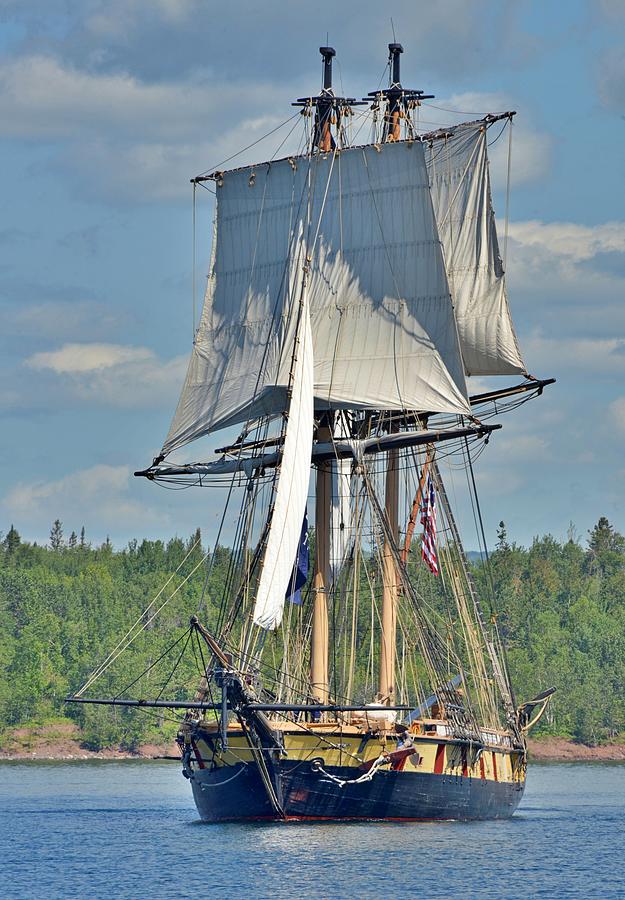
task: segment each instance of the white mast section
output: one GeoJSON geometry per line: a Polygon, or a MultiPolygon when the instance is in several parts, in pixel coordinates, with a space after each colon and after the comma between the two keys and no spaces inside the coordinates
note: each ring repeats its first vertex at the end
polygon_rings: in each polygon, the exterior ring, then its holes
{"type": "Polygon", "coordinates": [[[276,629],[282,620],[286,594],[298,553],[303,518],[307,503],[314,422],[313,387],[313,346],[306,286],[306,275],[304,275],[298,327],[296,332],[291,396],[280,468],[269,532],[258,587],[253,617],[254,624],[266,629],[276,629]]]}
{"type": "Polygon", "coordinates": [[[434,210],[444,251],[446,265],[455,311],[465,370],[468,375],[494,375],[525,374],[525,367],[518,344],[507,299],[504,272],[499,250],[494,212],[492,206],[487,148],[487,126],[479,122],[460,126],[433,140],[426,154],[434,210]]]}
{"type": "Polygon", "coordinates": [[[280,414],[286,409],[290,364],[282,352],[288,315],[285,287],[294,236],[310,221],[320,223],[308,286],[314,349],[314,392],[316,409],[416,409],[470,415],[461,353],[441,248],[432,206],[423,147],[418,141],[343,149],[333,166],[334,154],[273,162],[223,173],[218,178],[217,248],[203,312],[179,404],[162,452],[166,454],[200,436],[261,415],[280,414]]]}

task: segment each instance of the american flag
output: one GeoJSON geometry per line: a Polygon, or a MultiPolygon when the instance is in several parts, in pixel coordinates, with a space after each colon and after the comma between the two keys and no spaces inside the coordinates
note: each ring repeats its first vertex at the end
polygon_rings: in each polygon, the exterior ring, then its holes
{"type": "Polygon", "coordinates": [[[436,494],[434,485],[430,476],[428,475],[425,494],[421,508],[421,523],[423,527],[422,550],[422,557],[428,567],[433,574],[438,575],[439,571],[436,547],[436,494]]]}

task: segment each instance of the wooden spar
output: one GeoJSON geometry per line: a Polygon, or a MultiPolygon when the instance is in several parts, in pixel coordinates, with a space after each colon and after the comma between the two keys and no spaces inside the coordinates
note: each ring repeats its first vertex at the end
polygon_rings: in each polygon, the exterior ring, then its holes
{"type": "MultiPolygon", "coordinates": [[[[162,700],[150,700],[119,698],[86,698],[73,696],[65,698],[64,703],[76,703],[96,705],[117,706],[143,708],[212,710],[216,711],[222,709],[222,703],[196,701],[162,700]]],[[[257,712],[354,712],[372,713],[381,708],[374,705],[298,704],[276,703],[272,704],[250,703],[245,705],[246,710],[257,712]]],[[[392,705],[383,708],[400,712],[413,712],[412,706],[407,705],[392,705]]],[[[228,711],[236,710],[238,706],[228,703],[228,711]]]]}
{"type": "Polygon", "coordinates": [[[494,391],[472,395],[469,398],[471,405],[478,405],[487,402],[495,402],[518,394],[535,392],[539,396],[542,394],[544,387],[557,383],[555,378],[547,379],[532,379],[523,383],[494,391]]]}
{"type": "Polygon", "coordinates": [[[421,505],[424,492],[425,483],[428,473],[430,465],[432,452],[429,447],[426,456],[426,460],[420,477],[418,486],[413,503],[409,520],[407,527],[405,540],[401,555],[402,562],[406,564],[417,519],[421,505]]]}
{"type": "MultiPolygon", "coordinates": [[[[486,437],[494,431],[501,429],[501,424],[488,425],[480,423],[469,427],[455,429],[402,432],[354,441],[339,440],[319,442],[313,445],[312,458],[315,463],[325,459],[329,460],[355,457],[355,447],[365,455],[387,451],[393,447],[400,448],[418,446],[466,437],[486,437]]],[[[274,467],[279,463],[280,455],[278,451],[251,457],[213,460],[209,462],[177,465],[173,464],[162,465],[163,457],[158,457],[148,469],[134,472],[135,476],[152,479],[164,476],[171,476],[195,474],[202,475],[217,475],[230,474],[240,471],[248,472],[274,467]]],[[[244,445],[239,450],[247,449],[244,445]]]]}
{"type": "MultiPolygon", "coordinates": [[[[313,607],[310,678],[311,682],[311,692],[313,699],[322,704],[327,703],[329,698],[329,676],[328,667],[329,645],[328,609],[327,602],[330,580],[329,532],[331,509],[331,474],[329,462],[319,462],[316,468],[315,533],[316,548],[312,590],[313,594],[313,607]]],[[[319,429],[319,437],[323,440],[330,440],[330,429],[325,426],[319,429]]]]}
{"type": "Polygon", "coordinates": [[[381,622],[380,662],[379,675],[379,692],[382,701],[391,702],[394,696],[397,618],[397,585],[398,581],[393,543],[397,547],[398,535],[399,453],[399,449],[393,449],[387,452],[387,468],[385,492],[385,511],[389,526],[389,533],[384,543],[383,554],[383,592],[381,622]]]}

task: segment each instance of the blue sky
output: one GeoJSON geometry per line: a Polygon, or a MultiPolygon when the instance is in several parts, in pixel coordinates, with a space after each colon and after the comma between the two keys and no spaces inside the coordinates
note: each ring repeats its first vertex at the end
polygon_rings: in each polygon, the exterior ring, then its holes
{"type": "MultiPolygon", "coordinates": [[[[134,536],[188,535],[199,524],[210,537],[220,512],[221,494],[205,491],[168,492],[131,476],[160,449],[178,395],[191,340],[191,176],[212,166],[293,115],[289,102],[319,86],[319,45],[329,41],[337,50],[337,76],[347,93],[358,97],[378,86],[392,34],[387,6],[373,2],[257,3],[235,0],[224,6],[201,0],[0,0],[0,125],[4,215],[0,227],[0,531],[13,522],[26,539],[46,541],[53,518],[62,518],[66,533],[83,525],[94,542],[109,536],[118,547],[134,536]]],[[[393,5],[394,30],[404,45],[403,83],[437,94],[421,118],[434,124],[460,121],[463,117],[436,107],[472,114],[513,108],[519,111],[514,129],[508,279],[510,300],[529,371],[559,380],[542,398],[507,417],[477,466],[489,538],[503,517],[512,538],[524,544],[545,531],[564,538],[571,520],[582,537],[602,513],[625,532],[625,153],[625,4],[619,0],[584,2],[445,0],[427,6],[400,0],[393,5]]],[[[198,210],[198,292],[209,258],[212,211],[207,193],[198,210]]],[[[493,153],[496,210],[504,218],[505,141],[493,153]]],[[[271,155],[283,132],[239,158],[245,162],[271,155]]]]}

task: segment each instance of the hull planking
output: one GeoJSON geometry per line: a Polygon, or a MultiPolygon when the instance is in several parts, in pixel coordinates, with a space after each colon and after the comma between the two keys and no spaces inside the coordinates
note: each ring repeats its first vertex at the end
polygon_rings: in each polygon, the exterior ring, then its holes
{"type": "Polygon", "coordinates": [[[228,733],[228,750],[220,751],[214,736],[205,733],[194,741],[195,766],[188,772],[199,816],[206,822],[266,820],[379,820],[409,821],[498,819],[511,817],[521,800],[525,784],[525,757],[524,750],[471,744],[432,736],[414,737],[407,748],[398,747],[396,734],[390,740],[379,735],[352,734],[320,728],[318,733],[307,731],[283,733],[285,754],[274,763],[274,784],[283,815],[278,814],[270,800],[254,756],[242,732],[228,733]],[[378,768],[375,763],[383,752],[389,754],[389,761],[378,768]]]}

